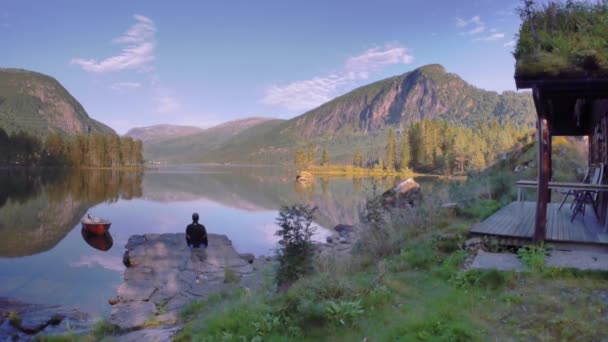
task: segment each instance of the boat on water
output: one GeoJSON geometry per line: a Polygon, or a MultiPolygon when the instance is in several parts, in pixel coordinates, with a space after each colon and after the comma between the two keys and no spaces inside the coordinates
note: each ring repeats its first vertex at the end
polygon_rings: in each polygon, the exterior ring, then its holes
{"type": "Polygon", "coordinates": [[[113,245],[113,239],[109,232],[110,231],[106,231],[102,234],[96,234],[89,231],[83,227],[81,230],[81,233],[83,238],[87,244],[96,249],[103,251],[107,251],[111,249],[113,245]]]}
{"type": "Polygon", "coordinates": [[[104,235],[110,228],[111,222],[102,218],[92,217],[88,214],[85,218],[81,219],[82,229],[93,234],[100,235],[104,235]]]}

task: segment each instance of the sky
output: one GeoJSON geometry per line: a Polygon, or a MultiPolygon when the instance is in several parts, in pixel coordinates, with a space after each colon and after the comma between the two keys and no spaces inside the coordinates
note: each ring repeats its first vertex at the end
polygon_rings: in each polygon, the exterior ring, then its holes
{"type": "Polygon", "coordinates": [[[231,120],[254,116],[292,118],[354,88],[409,71],[426,64],[438,63],[477,87],[496,91],[515,90],[513,48],[520,21],[515,12],[518,2],[511,0],[415,0],[333,1],[329,0],[279,1],[160,1],[0,0],[0,66],[33,70],[55,77],[84,107],[90,116],[109,125],[122,134],[131,128],[166,123],[207,127],[231,120]]]}

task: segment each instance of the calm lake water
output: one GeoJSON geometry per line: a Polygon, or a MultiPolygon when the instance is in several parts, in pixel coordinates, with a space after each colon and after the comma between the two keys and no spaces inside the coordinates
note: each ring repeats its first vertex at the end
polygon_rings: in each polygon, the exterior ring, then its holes
{"type": "MultiPolygon", "coordinates": [[[[316,222],[319,227],[315,240],[324,240],[331,228],[340,223],[349,224],[356,223],[372,188],[370,179],[318,178],[314,185],[306,187],[295,183],[286,171],[272,168],[216,167],[191,165],[136,172],[99,170],[71,172],[67,174],[45,169],[35,173],[0,170],[0,297],[9,297],[32,303],[56,304],[74,306],[99,316],[107,316],[110,310],[107,300],[115,296],[122,279],[124,246],[131,234],[183,232],[193,212],[198,212],[209,233],[226,234],[232,241],[238,251],[264,255],[272,255],[277,239],[274,234],[277,228],[274,223],[279,208],[284,205],[306,203],[318,207],[316,222]],[[87,213],[112,220],[111,239],[90,238],[83,235],[79,221],[87,213]]],[[[397,183],[400,179],[388,178],[379,181],[379,188],[385,189],[397,183]]],[[[426,192],[438,186],[435,180],[419,180],[426,192]]]]}

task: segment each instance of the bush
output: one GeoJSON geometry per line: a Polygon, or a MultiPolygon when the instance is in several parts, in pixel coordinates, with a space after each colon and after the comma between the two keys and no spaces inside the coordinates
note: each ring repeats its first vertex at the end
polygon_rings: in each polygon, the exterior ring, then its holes
{"type": "Polygon", "coordinates": [[[224,283],[238,283],[240,279],[240,277],[232,268],[228,267],[227,266],[224,270],[224,283]]]}
{"type": "Polygon", "coordinates": [[[359,299],[356,301],[341,301],[335,302],[331,301],[327,304],[326,311],[327,316],[330,321],[335,325],[352,325],[354,321],[364,314],[364,310],[359,299]]]}
{"type": "Polygon", "coordinates": [[[450,278],[449,281],[452,285],[459,287],[473,287],[496,290],[503,287],[509,279],[506,273],[493,269],[489,270],[471,269],[473,270],[462,271],[457,273],[450,278]]]}
{"type": "Polygon", "coordinates": [[[518,250],[518,255],[529,270],[534,272],[543,273],[546,269],[545,260],[545,256],[547,252],[543,246],[526,246],[518,250]]]}
{"type": "Polygon", "coordinates": [[[301,205],[295,205],[288,207],[282,207],[276,222],[280,229],[274,234],[281,238],[278,243],[280,247],[277,251],[277,255],[279,262],[279,268],[276,275],[276,279],[279,287],[289,286],[300,277],[310,272],[313,268],[312,259],[314,253],[311,238],[316,229],[312,224],[314,213],[316,209],[301,205]]]}
{"type": "Polygon", "coordinates": [[[390,261],[389,268],[393,271],[401,271],[409,268],[422,269],[426,270],[431,268],[431,266],[435,265],[440,261],[439,257],[428,244],[419,244],[403,249],[399,255],[390,261]]]}

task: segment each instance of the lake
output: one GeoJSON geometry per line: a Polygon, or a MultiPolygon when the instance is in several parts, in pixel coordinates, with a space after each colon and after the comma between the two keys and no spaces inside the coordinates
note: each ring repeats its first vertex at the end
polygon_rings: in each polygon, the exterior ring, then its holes
{"type": "MultiPolygon", "coordinates": [[[[133,234],[184,232],[193,212],[198,212],[209,233],[226,234],[239,252],[260,255],[272,255],[277,241],[275,219],[280,206],[301,203],[317,206],[316,224],[318,228],[315,240],[324,240],[334,226],[340,223],[349,224],[357,223],[365,205],[365,200],[372,192],[372,180],[340,177],[318,177],[313,185],[304,186],[293,181],[294,176],[282,169],[266,167],[231,167],[188,165],[164,167],[143,172],[107,170],[77,170],[68,172],[59,170],[17,171],[0,170],[0,297],[16,298],[25,302],[74,306],[98,316],[108,316],[110,309],[107,300],[116,296],[116,289],[122,283],[124,245],[133,234]],[[88,213],[111,220],[110,239],[97,238],[84,235],[79,220],[88,213]]],[[[375,182],[379,189],[386,189],[397,183],[400,179],[386,178],[375,182]]],[[[426,192],[438,186],[436,180],[418,179],[426,192]]]]}

